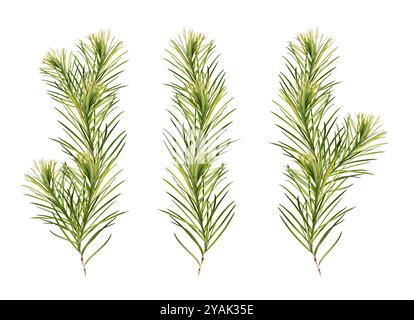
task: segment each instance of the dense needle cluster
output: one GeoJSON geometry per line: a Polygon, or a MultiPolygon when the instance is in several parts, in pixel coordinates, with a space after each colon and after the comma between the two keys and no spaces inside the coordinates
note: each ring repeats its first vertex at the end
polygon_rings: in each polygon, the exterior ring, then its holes
{"type": "Polygon", "coordinates": [[[86,275],[86,265],[110,240],[110,234],[101,239],[103,232],[114,223],[116,218],[125,212],[112,209],[118,196],[117,189],[122,182],[116,182],[120,171],[115,169],[117,159],[124,146],[126,135],[125,131],[118,132],[119,119],[121,114],[118,110],[118,91],[122,86],[117,82],[122,70],[124,52],[122,43],[116,40],[108,33],[102,32],[88,36],[87,41],[80,41],[77,54],[63,50],[50,52],[45,56],[41,70],[49,87],[49,95],[61,105],[56,109],[60,115],[60,121],[66,137],[54,139],[61,147],[70,160],[59,165],[57,161],[38,161],[31,172],[26,175],[28,194],[43,212],[36,217],[46,223],[54,226],[53,235],[70,243],[80,255],[83,269],[86,275]]]}
{"type": "Polygon", "coordinates": [[[226,99],[225,72],[217,70],[218,58],[214,51],[216,45],[211,41],[207,41],[205,35],[189,31],[185,33],[176,40],[171,40],[168,61],[170,65],[170,70],[176,81],[169,84],[173,91],[173,108],[169,110],[170,118],[173,129],[165,131],[165,144],[173,160],[173,168],[169,169],[170,178],[166,180],[170,188],[169,194],[175,207],[171,209],[163,210],[181,230],[190,244],[175,235],[178,242],[197,263],[199,274],[206,254],[218,240],[233,219],[235,206],[233,201],[226,201],[230,183],[225,181],[226,166],[217,159],[233,141],[223,136],[231,122],[227,119],[234,109],[229,109],[228,105],[231,99],[226,99]]]}
{"type": "Polygon", "coordinates": [[[311,253],[319,272],[321,264],[340,239],[342,233],[329,240],[339,224],[343,222],[345,215],[354,208],[340,207],[341,198],[351,185],[349,180],[369,173],[363,166],[372,161],[379,150],[385,133],[381,128],[377,118],[371,115],[359,114],[354,117],[347,115],[343,121],[338,120],[338,109],[333,106],[334,97],[332,91],[337,82],[331,81],[331,74],[335,68],[334,63],[336,59],[331,39],[321,36],[316,32],[308,32],[297,37],[297,41],[288,44],[288,55],[285,59],[287,73],[280,73],[280,97],[283,102],[278,104],[280,112],[276,114],[279,120],[278,124],[287,141],[276,143],[291,160],[292,164],[286,167],[287,185],[283,186],[288,203],[279,206],[283,223],[304,248],[311,253]]]}

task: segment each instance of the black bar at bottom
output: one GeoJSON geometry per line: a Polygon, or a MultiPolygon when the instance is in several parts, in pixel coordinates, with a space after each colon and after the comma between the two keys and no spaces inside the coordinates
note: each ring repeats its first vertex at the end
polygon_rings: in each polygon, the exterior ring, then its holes
{"type": "Polygon", "coordinates": [[[30,320],[38,315],[43,319],[59,319],[61,314],[66,317],[78,319],[85,319],[89,317],[96,319],[100,316],[107,318],[148,320],[159,319],[199,319],[240,320],[261,319],[265,320],[280,319],[296,319],[300,317],[332,320],[338,318],[353,319],[362,317],[370,319],[377,315],[391,319],[410,319],[412,312],[412,301],[391,301],[372,301],[366,300],[354,301],[350,300],[344,301],[304,300],[300,301],[288,300],[161,300],[75,300],[68,301],[62,300],[51,301],[40,300],[36,301],[1,301],[1,314],[12,314],[13,318],[25,314],[30,315],[30,320]],[[404,315],[409,317],[398,317],[404,315]]]}

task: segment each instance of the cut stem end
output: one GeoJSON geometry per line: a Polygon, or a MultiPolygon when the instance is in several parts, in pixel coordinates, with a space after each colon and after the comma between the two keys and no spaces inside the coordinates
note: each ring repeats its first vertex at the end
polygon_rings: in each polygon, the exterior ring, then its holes
{"type": "Polygon", "coordinates": [[[204,260],[204,254],[201,259],[201,261],[199,265],[198,274],[199,277],[202,269],[202,268],[204,260]]]}
{"type": "Polygon", "coordinates": [[[82,266],[85,277],[86,277],[86,268],[82,254],[80,258],[81,260],[82,266]]]}
{"type": "Polygon", "coordinates": [[[317,268],[319,275],[320,277],[321,275],[321,271],[320,266],[315,255],[313,256],[315,264],[317,268]]]}

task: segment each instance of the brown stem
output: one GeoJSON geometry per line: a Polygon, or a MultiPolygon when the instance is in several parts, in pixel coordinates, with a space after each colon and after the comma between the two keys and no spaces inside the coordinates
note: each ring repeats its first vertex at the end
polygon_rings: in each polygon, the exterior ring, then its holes
{"type": "Polygon", "coordinates": [[[204,259],[204,255],[203,253],[201,260],[198,271],[198,276],[200,276],[201,271],[203,263],[205,258],[204,259]]]}
{"type": "Polygon", "coordinates": [[[82,267],[84,272],[85,278],[86,276],[86,267],[84,261],[84,260],[82,253],[80,259],[81,259],[82,267]]]}
{"type": "Polygon", "coordinates": [[[315,264],[317,268],[319,274],[321,277],[321,273],[320,266],[315,255],[313,256],[315,264]]]}

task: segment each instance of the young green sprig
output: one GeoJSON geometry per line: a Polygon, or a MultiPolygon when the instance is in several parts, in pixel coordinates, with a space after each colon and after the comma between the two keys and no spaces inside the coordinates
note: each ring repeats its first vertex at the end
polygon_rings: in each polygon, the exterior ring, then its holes
{"type": "Polygon", "coordinates": [[[116,218],[125,212],[113,209],[116,200],[120,195],[117,191],[122,182],[117,182],[120,171],[115,168],[118,157],[125,145],[126,132],[117,130],[121,113],[118,109],[118,92],[122,85],[118,83],[118,77],[124,71],[120,68],[125,62],[122,42],[116,40],[108,33],[102,32],[88,36],[87,41],[80,41],[77,53],[69,53],[65,50],[51,51],[45,56],[41,70],[50,89],[48,93],[61,106],[56,109],[61,117],[59,121],[66,136],[54,140],[59,144],[69,160],[60,165],[55,161],[38,161],[26,177],[28,194],[36,206],[44,211],[35,217],[53,226],[52,234],[70,243],[79,254],[83,270],[86,276],[86,267],[90,260],[107,244],[111,237],[107,235],[102,239],[107,229],[115,223],[116,218]]]}
{"type": "Polygon", "coordinates": [[[283,187],[288,202],[279,206],[282,221],[293,236],[305,249],[311,253],[319,273],[321,264],[341,238],[342,233],[338,234],[329,242],[337,226],[343,222],[345,215],[354,208],[340,207],[341,198],[351,185],[349,180],[370,173],[364,166],[373,160],[380,151],[385,133],[380,126],[378,118],[371,115],[359,114],[354,117],[347,115],[341,124],[338,118],[339,108],[334,107],[333,88],[337,83],[330,78],[335,68],[334,64],[337,59],[331,40],[311,31],[299,35],[295,41],[288,44],[288,56],[284,58],[287,72],[280,74],[280,93],[281,103],[277,103],[280,112],[274,114],[278,117],[278,125],[286,140],[276,143],[291,160],[291,165],[286,167],[287,184],[283,187]]]}
{"type": "Polygon", "coordinates": [[[231,99],[226,99],[225,72],[217,70],[219,56],[214,53],[215,47],[213,41],[207,41],[205,35],[191,31],[185,32],[176,40],[171,40],[168,61],[170,65],[170,69],[175,81],[169,84],[173,91],[173,108],[169,110],[172,130],[164,130],[165,144],[173,160],[173,167],[168,170],[170,178],[165,180],[170,188],[168,192],[175,207],[170,209],[163,210],[179,228],[187,239],[188,244],[176,235],[177,241],[196,262],[200,273],[206,254],[217,242],[229,225],[233,218],[235,207],[234,201],[227,201],[230,183],[225,178],[227,171],[225,164],[219,161],[219,156],[225,152],[232,140],[223,136],[231,122],[227,119],[235,109],[229,109],[228,105],[231,99]]]}

